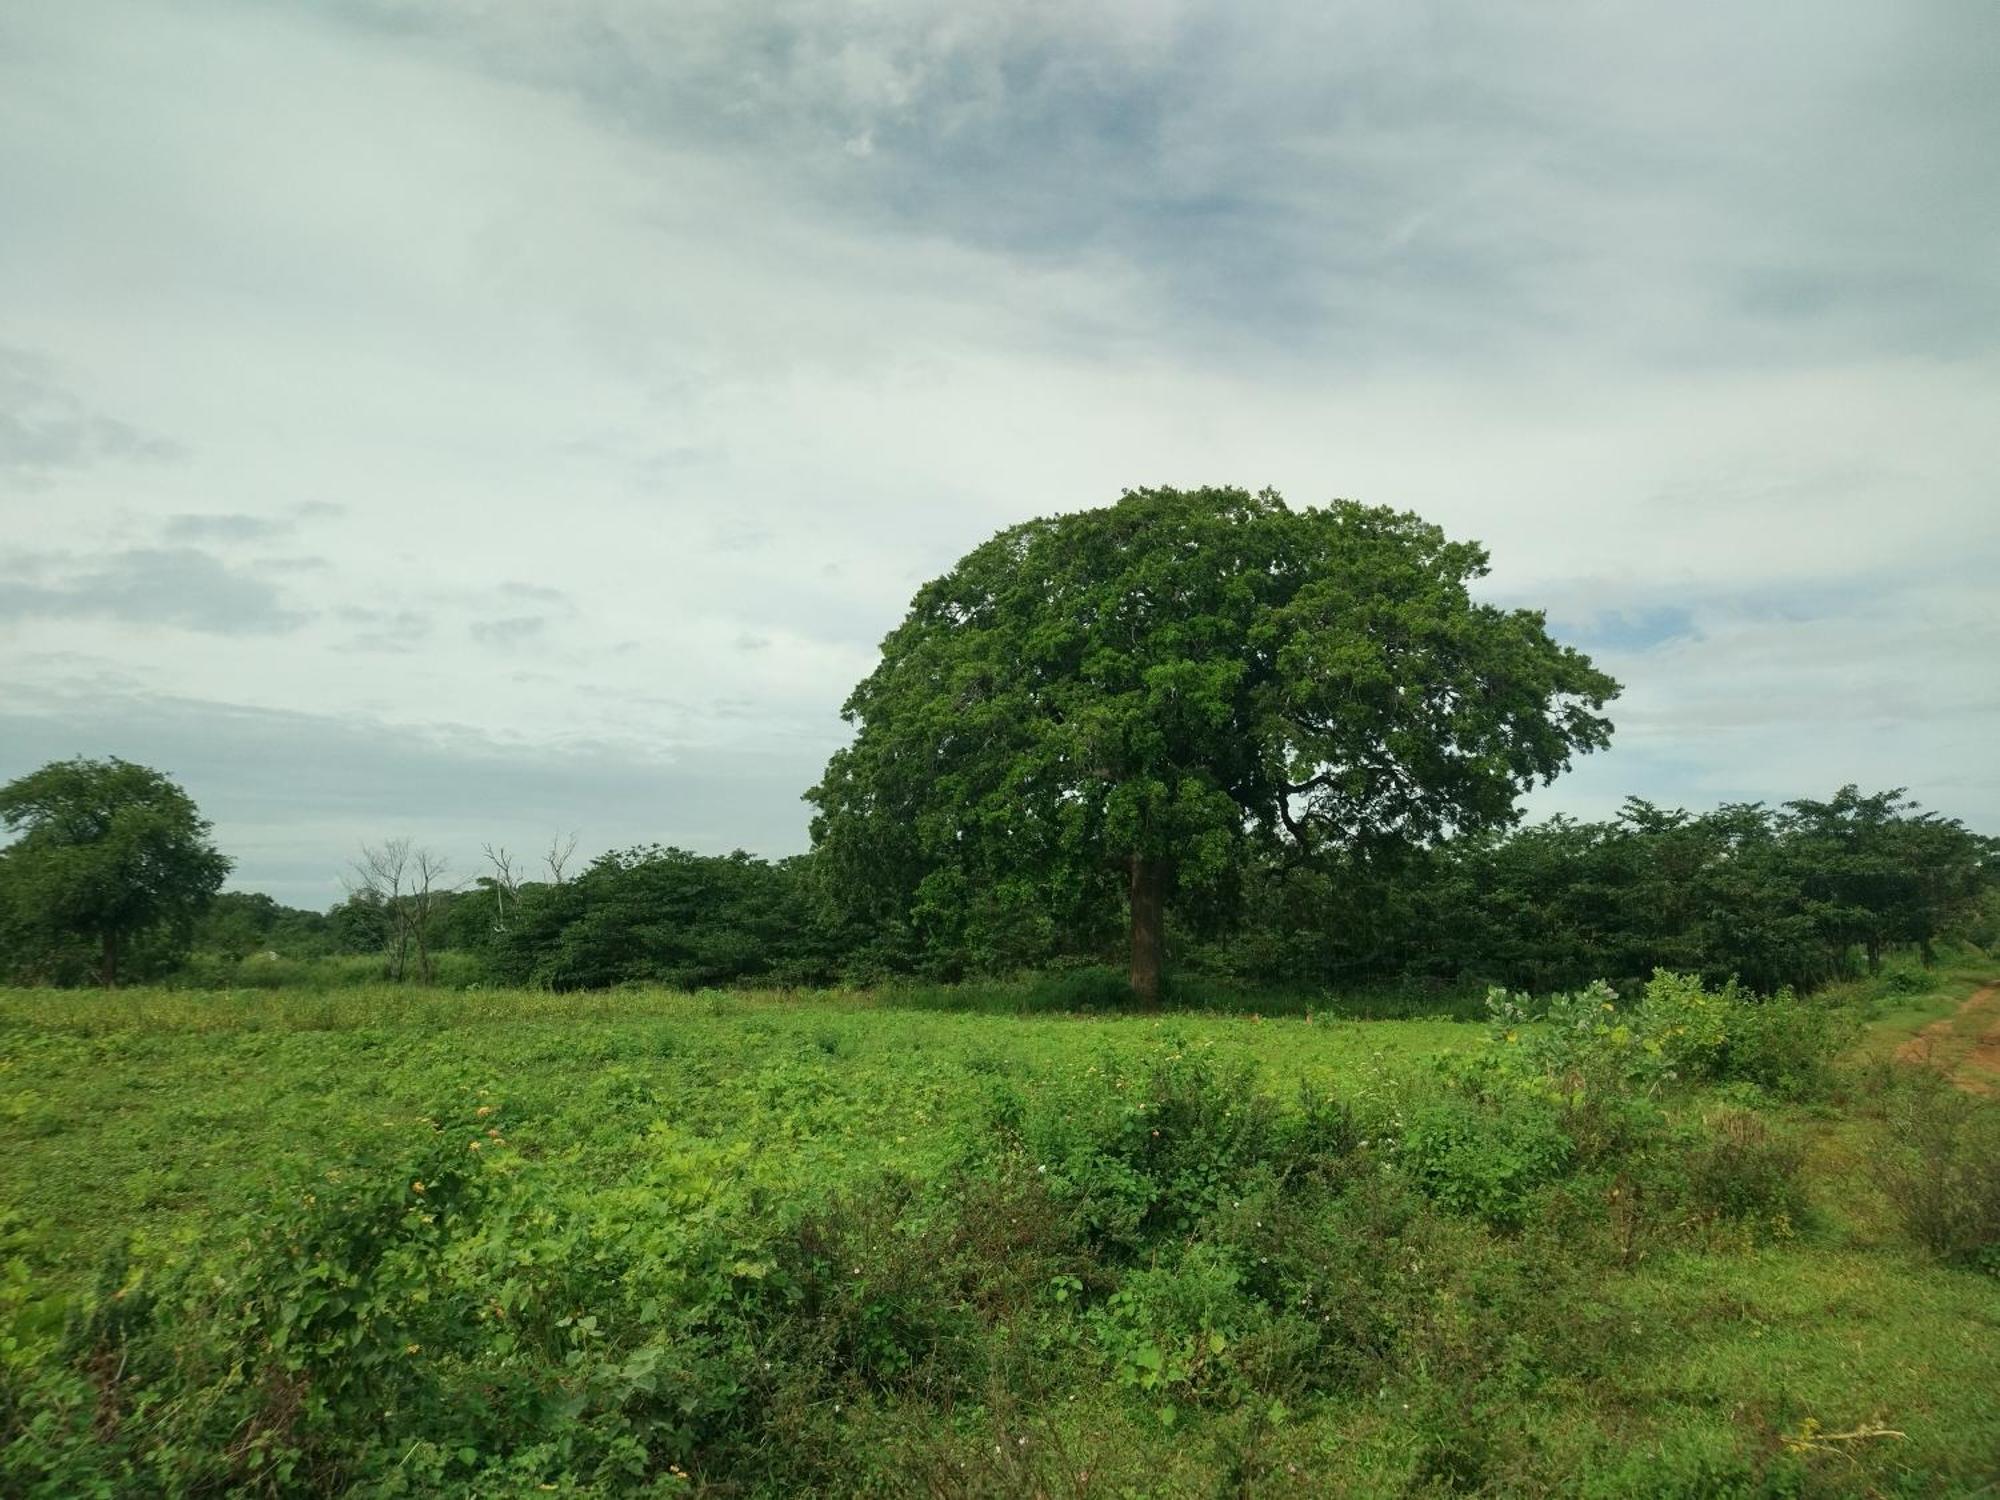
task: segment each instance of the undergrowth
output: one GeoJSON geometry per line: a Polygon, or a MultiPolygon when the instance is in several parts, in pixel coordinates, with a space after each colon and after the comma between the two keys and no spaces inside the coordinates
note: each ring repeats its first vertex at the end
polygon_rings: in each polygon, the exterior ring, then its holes
{"type": "MultiPolygon", "coordinates": [[[[0,1219],[0,1491],[27,1495],[274,1494],[1195,1494],[1351,1492],[1835,1493],[1979,1479],[1978,1435],[1932,1446],[1928,1481],[1882,1441],[1843,1447],[1813,1409],[1640,1393],[1688,1352],[1687,1267],[1819,1254],[1833,1239],[1805,1146],[1850,1023],[1825,1009],[1659,974],[1636,996],[1492,997],[1485,1045],[1432,1060],[1349,1066],[1336,1085],[1305,1068],[1284,1088],[1213,1024],[1170,1019],[1131,1033],[1075,1028],[1025,1066],[997,1030],[932,1031],[738,1010],[707,1025],[634,1024],[612,1038],[574,1031],[567,1076],[505,1085],[478,1068],[426,1070],[430,1090],[289,1160],[193,1239],[130,1234],[110,1241],[93,1279],[63,1281],[22,1221],[0,1219]],[[886,1057],[874,1081],[947,1072],[890,1101],[844,1079],[886,1057]],[[723,1027],[761,1061],[743,1074],[692,1040],[723,1027]]],[[[1899,1081],[1875,1096],[1898,1145],[1880,1167],[1912,1245],[1950,1265],[1960,1308],[1992,1295],[2000,1152],[1991,1106],[1899,1081]]],[[[380,1012],[328,1041],[359,1067],[404,1045],[413,1012],[380,1012]]],[[[73,1034],[113,1062],[177,1034],[125,1031],[73,1034]]],[[[1304,1048],[1317,1033],[1291,1022],[1276,1045],[1304,1048]]]]}

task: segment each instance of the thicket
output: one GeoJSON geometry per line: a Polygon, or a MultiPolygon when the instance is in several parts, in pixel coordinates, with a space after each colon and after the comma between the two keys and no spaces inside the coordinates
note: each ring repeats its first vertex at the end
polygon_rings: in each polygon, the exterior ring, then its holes
{"type": "Polygon", "coordinates": [[[1329,866],[1267,866],[1245,897],[1246,927],[1198,950],[1202,963],[1266,983],[1341,988],[1390,976],[1439,984],[1487,982],[1536,991],[1572,988],[1604,976],[1625,990],[1659,967],[1694,972],[1717,984],[1734,977],[1756,991],[1807,990],[1862,971],[1877,972],[1890,949],[1915,949],[1928,964],[1938,941],[1949,933],[1991,943],[1995,935],[1995,844],[1890,792],[1865,796],[1849,786],[1825,802],[1797,800],[1776,808],[1741,803],[1698,814],[1630,800],[1614,820],[1590,822],[1560,817],[1502,835],[1454,841],[1392,861],[1334,860],[1329,866]]]}
{"type": "MultiPolygon", "coordinates": [[[[1171,1030],[1143,1057],[1104,1055],[1032,1081],[994,1072],[938,1174],[865,1176],[775,1203],[740,1178],[729,1147],[686,1135],[613,1190],[541,1160],[534,1113],[473,1090],[446,1094],[420,1119],[370,1138],[183,1262],[141,1276],[116,1259],[62,1323],[0,1349],[0,1488],[16,1494],[673,1492],[686,1483],[725,1493],[851,1492],[863,1477],[896,1492],[1088,1494],[1103,1447],[1070,1451],[1051,1413],[1080,1385],[1120,1392],[1136,1431],[1166,1435],[1199,1421],[1226,1457],[1219,1489],[1282,1487],[1287,1427],[1322,1403],[1390,1397],[1401,1407],[1403,1482],[1416,1491],[1506,1487],[1537,1462],[1510,1436],[1518,1403],[1596,1381],[1639,1336],[1604,1298],[1605,1277],[1677,1246],[1793,1237],[1811,1216],[1798,1147],[1784,1127],[1741,1101],[1822,1094],[1841,1031],[1825,1007],[1795,1006],[1771,1025],[1771,1004],[1662,972],[1629,1004],[1599,986],[1544,1001],[1492,996],[1490,1045],[1424,1074],[1377,1077],[1340,1098],[1309,1090],[1282,1101],[1171,1030]]],[[[1679,1480],[1778,1494],[1804,1471],[1798,1453],[1744,1453],[1679,1480]]],[[[1911,1231],[1944,1254],[1991,1266],[1993,1223],[1909,1205],[1911,1231]]],[[[592,1086],[609,1113],[625,1080],[614,1071],[592,1086]]]]}
{"type": "MultiPolygon", "coordinates": [[[[1632,800],[1615,820],[1586,822],[1560,817],[1523,829],[1372,859],[1338,856],[1252,864],[1228,899],[1176,912],[1170,931],[1176,966],[1202,995],[1393,991],[1418,1008],[1473,1004],[1486,984],[1540,992],[1576,988],[1601,975],[1628,993],[1661,967],[1768,993],[1788,987],[1803,993],[1879,965],[1896,948],[1928,957],[1942,938],[2000,941],[1995,844],[1892,793],[1865,796],[1848,787],[1826,802],[1728,806],[1700,815],[1632,800]]],[[[491,880],[427,897],[428,945],[447,953],[441,978],[581,990],[642,981],[683,987],[932,981],[1041,971],[1081,1005],[1122,1003],[1121,987],[1096,966],[1115,962],[1120,909],[1112,891],[1097,914],[1078,907],[1062,921],[1021,893],[928,890],[921,910],[861,920],[843,906],[811,855],[775,862],[650,845],[606,854],[569,880],[500,886],[491,880]]],[[[283,909],[264,896],[222,895],[199,924],[187,983],[265,987],[372,974],[360,956],[385,954],[399,930],[388,899],[361,892],[324,915],[283,909]],[[357,963],[325,971],[278,961],[345,956],[357,963]]]]}

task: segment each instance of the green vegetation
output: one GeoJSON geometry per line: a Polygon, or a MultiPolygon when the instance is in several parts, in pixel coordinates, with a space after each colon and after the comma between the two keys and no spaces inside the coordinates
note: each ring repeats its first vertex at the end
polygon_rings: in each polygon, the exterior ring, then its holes
{"type": "Polygon", "coordinates": [[[1661,973],[1637,995],[1492,996],[1487,1023],[1063,1015],[1033,985],[849,995],[425,990],[18,992],[0,998],[0,1492],[27,1494],[897,1494],[1976,1493],[2000,1480],[1995,1106],[1883,1057],[1990,971],[1972,956],[1930,971],[1898,965],[1804,1005],[1661,973]]]}
{"type": "Polygon", "coordinates": [[[528,880],[503,848],[470,886],[406,838],[362,848],[344,901],[323,915],[217,889],[228,868],[191,801],[162,774],[117,760],[57,762],[0,790],[0,973],[33,987],[0,992],[0,1495],[543,1495],[1946,1494],[2000,1485],[2000,998],[1986,954],[2000,938],[1994,843],[1892,791],[1689,813],[1631,800],[1615,820],[1516,828],[1518,792],[1606,741],[1613,683],[1523,612],[1473,602],[1485,555],[1411,516],[1344,503],[1294,513],[1271,493],[1160,490],[1001,533],[923,591],[846,708],[859,730],[813,790],[815,850],[781,862],[643,844],[528,880]]]}
{"type": "Polygon", "coordinates": [[[842,711],[858,732],[812,791],[815,845],[831,897],[865,926],[906,931],[918,947],[1005,948],[1048,928],[1082,932],[1126,895],[1132,991],[1144,1005],[1161,1000],[1169,903],[1195,919],[1229,912],[1254,861],[1308,859],[1325,847],[1378,858],[1430,842],[1447,829],[1472,834],[1518,820],[1517,795],[1610,739],[1610,723],[1596,713],[1619,689],[1586,658],[1548,637],[1541,614],[1473,602],[1467,585],[1487,572],[1486,554],[1410,514],[1345,502],[1293,511],[1272,490],[1129,490],[1116,505],[1030,521],[1000,532],[923,589],[842,711]]]}
{"type": "Polygon", "coordinates": [[[186,952],[194,921],[224,880],[232,864],[207,841],[211,826],[181,789],[157,771],[114,758],[98,761],[79,758],[50,764],[0,787],[0,823],[16,836],[0,853],[0,969],[29,982],[58,982],[91,972],[106,987],[116,985],[123,971],[158,972],[186,952]]]}
{"type": "MultiPolygon", "coordinates": [[[[1191,1001],[1262,1011],[1324,1007],[1327,993],[1394,1000],[1374,1014],[1475,1013],[1485,988],[1576,989],[1602,976],[1627,992],[1662,966],[1769,992],[1789,985],[1802,993],[1880,967],[1889,953],[1924,954],[1946,935],[1992,945],[2000,939],[2000,891],[1992,881],[1993,843],[1892,793],[1842,789],[1825,802],[1797,800],[1777,810],[1739,804],[1698,815],[1632,800],[1618,818],[1598,824],[1558,818],[1517,831],[1457,838],[1383,862],[1326,852],[1312,863],[1256,861],[1241,871],[1241,908],[1226,924],[1169,914],[1167,937],[1191,1001]]],[[[1042,920],[1002,941],[992,927],[934,929],[919,947],[899,920],[870,925],[824,900],[825,873],[814,855],[777,862],[651,846],[608,853],[571,878],[431,893],[424,910],[365,891],[324,914],[289,911],[262,897],[223,894],[200,922],[179,982],[210,988],[348,984],[383,978],[421,947],[438,983],[597,988],[619,984],[827,986],[1041,975],[1030,984],[1063,995],[1065,1008],[1120,1006],[1129,992],[1110,972],[1121,893],[1074,926],[1042,920]]]]}

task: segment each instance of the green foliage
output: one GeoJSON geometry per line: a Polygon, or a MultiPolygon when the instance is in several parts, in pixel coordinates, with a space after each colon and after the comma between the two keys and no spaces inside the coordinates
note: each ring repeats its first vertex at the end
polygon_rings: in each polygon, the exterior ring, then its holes
{"type": "Polygon", "coordinates": [[[1226,1201],[1236,1201],[1257,1181],[1328,1169],[1354,1149],[1354,1126],[1346,1108],[1311,1089],[1302,1092],[1296,1110],[1283,1112],[1246,1067],[1221,1067],[1209,1048],[1186,1035],[1170,1035],[1139,1071],[1108,1054],[1080,1074],[1049,1081],[1026,1108],[1004,1107],[1000,1116],[1045,1178],[1051,1196],[1071,1212],[1094,1250],[1126,1257],[1139,1255],[1167,1238],[1187,1235],[1226,1201]]]}
{"type": "Polygon", "coordinates": [[[1739,803],[1697,814],[1631,799],[1613,821],[1585,822],[1559,817],[1517,831],[1470,835],[1394,859],[1326,850],[1313,862],[1266,860],[1246,870],[1244,931],[1198,948],[1202,964],[1256,983],[1348,988],[1394,976],[1449,985],[1481,980],[1536,993],[1575,989],[1600,976],[1625,986],[1658,969],[1699,974],[1710,987],[1735,979],[1755,991],[1812,990],[1850,974],[1859,958],[1907,945],[1929,963],[1938,941],[1952,935],[1975,939],[1991,925],[1993,843],[1890,792],[1865,797],[1849,786],[1828,803],[1796,801],[1779,810],[1739,803]]]}
{"type": "MultiPolygon", "coordinates": [[[[1963,1331],[1990,1314],[1990,1281],[1927,1262],[1848,1216],[1869,1201],[1825,1133],[1849,1131],[1864,1163],[1936,1101],[1891,1101],[1889,1123],[1794,1110],[1731,1074],[1731,1020],[1754,1001],[1672,976],[1609,1015],[1595,992],[1534,1006],[1512,1043],[1448,1024],[992,1015],[746,993],[358,992],[0,996],[0,1198],[20,1208],[0,1217],[0,1492],[29,1495],[274,1494],[1380,1493],[1759,1492],[1976,1488],[1991,1467],[1993,1351],[1963,1331]],[[1819,1440],[1881,1419],[1908,1438],[1843,1452],[1819,1440]],[[1645,1046],[1658,1033],[1689,1049],[1669,1062],[1645,1046]]],[[[1980,1177],[1954,1105],[1938,1135],[1963,1195],[1980,1177]]]]}
{"type": "Polygon", "coordinates": [[[308,960],[333,953],[338,945],[332,921],[326,914],[284,907],[265,894],[238,892],[219,892],[194,924],[190,944],[196,952],[237,962],[258,955],[308,960]]]}
{"type": "MultiPolygon", "coordinates": [[[[295,958],[255,951],[237,958],[197,950],[176,968],[168,982],[177,988],[193,990],[252,990],[270,993],[293,991],[308,994],[333,990],[350,990],[379,985],[391,979],[389,959],[379,952],[363,956],[326,956],[295,958]]],[[[432,954],[432,986],[443,989],[476,988],[491,979],[489,967],[480,955],[461,951],[445,951],[432,954]]]]}
{"type": "Polygon", "coordinates": [[[194,922],[215,894],[232,865],[207,841],[211,827],[182,789],[157,771],[114,758],[98,761],[80,758],[49,764],[0,788],[0,821],[16,838],[0,854],[0,939],[7,966],[18,980],[71,983],[91,977],[105,985],[168,967],[187,949],[194,922]]]}
{"type": "Polygon", "coordinates": [[[1741,997],[1729,1021],[1729,1031],[1716,1066],[1716,1076],[1755,1084],[1780,1099],[1805,1100],[1823,1096],[1832,1084],[1832,1061],[1854,1038],[1858,1022],[1852,1012],[1802,998],[1787,989],[1767,998],[1741,997]]]}
{"type": "Polygon", "coordinates": [[[1938,1258],[2000,1275],[2000,1105],[1956,1090],[1924,1069],[1902,1079],[1894,1094],[1890,1115],[1894,1145],[1877,1163],[1880,1182],[1910,1235],[1938,1258]]]}
{"type": "Polygon", "coordinates": [[[1928,965],[1937,936],[1973,915],[1986,882],[1993,843],[1969,832],[1959,821],[1920,811],[1900,788],[1865,796],[1851,783],[1826,802],[1800,800],[1787,803],[1791,855],[1805,902],[1828,945],[1839,950],[1858,944],[1865,951],[1870,973],[1878,971],[1884,950],[1895,941],[1917,945],[1928,965]]]}
{"type": "Polygon", "coordinates": [[[1392,848],[1514,821],[1516,792],[1608,740],[1609,724],[1595,713],[1618,689],[1584,657],[1549,640],[1540,615],[1473,603],[1467,585],[1486,571],[1485,553],[1405,514],[1343,502],[1293,512],[1271,492],[1131,490],[1115,506],[1028,522],[999,533],[923,589],[842,712],[859,730],[812,791],[816,851],[827,886],[881,921],[906,917],[931,951],[991,950],[1032,962],[1047,943],[1036,914],[1073,934],[1104,920],[1121,882],[1131,882],[1133,933],[1150,934],[1169,890],[1196,923],[1227,913],[1253,854],[1285,840],[1297,848],[1392,848]]]}
{"type": "Polygon", "coordinates": [[[1429,1101],[1413,1110],[1406,1123],[1401,1141],[1403,1164],[1426,1194],[1448,1210],[1475,1216],[1498,1228],[1518,1228],[1525,1216],[1535,1190],[1567,1172],[1576,1149],[1554,1104],[1523,1095],[1509,1101],[1504,1109],[1482,1109],[1470,1101],[1447,1096],[1429,1101]]]}
{"type": "Polygon", "coordinates": [[[1744,992],[1733,981],[1711,990],[1695,975],[1657,971],[1629,1005],[1602,981],[1572,993],[1536,998],[1493,990],[1488,997],[1490,1034],[1500,1044],[1499,1057],[1519,1075],[1546,1078],[1561,1095],[1577,1097],[1622,1086],[1650,1093],[1680,1083],[1738,1081],[1758,1085],[1786,1098],[1804,1098],[1828,1084],[1832,1056],[1851,1036],[1851,1019],[1827,1006],[1814,1006],[1785,991],[1766,1000],[1744,992]]]}
{"type": "Polygon", "coordinates": [[[1232,1254],[1221,1246],[1197,1242],[1171,1262],[1136,1269],[1090,1314],[1093,1335],[1113,1381],[1148,1401],[1165,1425],[1173,1425],[1184,1405],[1240,1400],[1246,1390],[1227,1356],[1244,1334],[1268,1320],[1268,1313],[1247,1294],[1232,1254]]]}
{"type": "Polygon", "coordinates": [[[652,981],[688,988],[753,979],[778,983],[824,982],[832,970],[826,937],[812,919],[800,871],[794,862],[769,863],[740,852],[716,859],[675,848],[648,846],[604,854],[572,881],[523,887],[505,926],[491,938],[493,972],[502,982],[532,984],[563,990],[652,981]]]}
{"type": "Polygon", "coordinates": [[[1705,1122],[1706,1128],[1685,1155],[1691,1203],[1697,1213],[1751,1224],[1784,1235],[1805,1221],[1808,1208],[1802,1175],[1804,1161],[1801,1146],[1777,1131],[1757,1112],[1739,1109],[1724,1109],[1705,1122]]]}

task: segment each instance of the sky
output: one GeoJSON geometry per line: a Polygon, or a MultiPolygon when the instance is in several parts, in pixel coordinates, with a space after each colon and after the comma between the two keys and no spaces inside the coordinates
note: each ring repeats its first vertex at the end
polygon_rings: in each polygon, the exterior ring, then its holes
{"type": "Polygon", "coordinates": [[[63,755],[116,755],[168,770],[213,820],[240,887],[324,908],[361,844],[407,835],[476,874],[485,842],[531,853],[574,830],[584,852],[651,841],[782,856],[807,845],[805,790],[847,733],[838,709],[919,586],[1000,527],[1158,484],[1274,486],[1296,505],[1345,497],[1412,510],[1492,552],[1483,598],[1535,609],[1624,683],[1614,743],[1526,802],[1530,814],[1608,815],[1627,794],[1690,807],[1904,785],[1926,805],[2000,833],[2000,9],[1987,0],[1352,4],[1337,0],[994,0],[457,0],[26,0],[0,6],[0,781],[63,755]]]}

